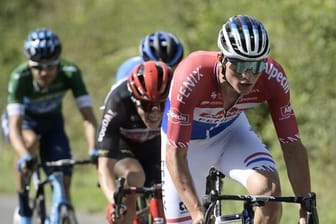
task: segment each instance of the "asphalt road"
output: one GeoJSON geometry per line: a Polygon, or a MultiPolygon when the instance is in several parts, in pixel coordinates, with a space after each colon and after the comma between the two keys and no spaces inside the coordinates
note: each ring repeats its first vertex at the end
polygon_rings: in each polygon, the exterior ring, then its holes
{"type": "MultiPolygon", "coordinates": [[[[15,206],[16,208],[17,201],[16,197],[12,195],[0,195],[0,223],[3,224],[12,224],[13,222],[13,213],[15,206]]],[[[76,212],[79,223],[80,224],[106,224],[105,220],[104,219],[104,215],[92,214],[88,214],[78,211],[76,212]]]]}

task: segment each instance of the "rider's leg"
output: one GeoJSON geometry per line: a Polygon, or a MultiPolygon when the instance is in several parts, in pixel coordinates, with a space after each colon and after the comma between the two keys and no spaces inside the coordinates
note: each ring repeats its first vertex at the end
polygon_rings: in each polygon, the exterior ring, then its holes
{"type": "MultiPolygon", "coordinates": [[[[31,177],[27,174],[21,174],[17,169],[17,163],[19,158],[17,155],[15,161],[14,165],[16,180],[16,188],[18,193],[19,207],[19,213],[20,215],[25,217],[29,217],[32,215],[32,211],[30,207],[29,206],[29,198],[28,191],[24,191],[24,178],[29,178],[31,177]]],[[[32,130],[26,129],[22,131],[22,135],[26,146],[31,154],[32,154],[35,158],[38,150],[38,138],[36,134],[32,130]]]]}
{"type": "MultiPolygon", "coordinates": [[[[130,158],[125,158],[120,160],[115,164],[114,168],[114,172],[117,177],[124,177],[126,181],[125,182],[125,187],[132,186],[137,187],[141,187],[144,185],[145,181],[145,174],[143,169],[141,165],[136,159],[130,158]]],[[[124,202],[127,207],[127,212],[125,216],[125,223],[127,223],[131,224],[135,218],[136,216],[136,202],[137,196],[135,195],[130,195],[125,198],[125,202],[124,202]]]]}
{"type": "MultiPolygon", "coordinates": [[[[260,171],[258,172],[252,172],[249,176],[247,180],[247,189],[251,195],[267,195],[280,196],[281,194],[280,183],[279,178],[276,172],[268,171],[260,171]]],[[[257,207],[255,213],[254,223],[259,224],[265,224],[270,223],[274,224],[276,223],[280,223],[280,221],[282,210],[281,203],[270,202],[265,204],[265,206],[257,207]]]]}

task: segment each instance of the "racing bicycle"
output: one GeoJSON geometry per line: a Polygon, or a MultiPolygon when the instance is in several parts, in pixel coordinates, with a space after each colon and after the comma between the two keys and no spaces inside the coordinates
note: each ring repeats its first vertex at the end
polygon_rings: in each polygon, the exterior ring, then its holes
{"type": "Polygon", "coordinates": [[[219,224],[236,223],[249,224],[253,224],[254,212],[254,208],[257,206],[263,206],[267,202],[275,202],[294,203],[303,205],[307,215],[307,224],[319,224],[318,214],[316,206],[316,195],[313,191],[306,197],[299,197],[289,196],[285,197],[275,196],[253,195],[226,195],[222,194],[223,186],[223,181],[226,176],[219,171],[212,167],[209,171],[206,182],[206,194],[203,199],[203,204],[205,211],[204,224],[208,224],[212,223],[219,224]],[[232,214],[222,214],[222,209],[221,205],[223,200],[234,201],[243,201],[243,210],[240,212],[232,214]]]}
{"type": "Polygon", "coordinates": [[[137,208],[136,217],[132,224],[164,224],[165,222],[162,199],[162,188],[161,184],[156,184],[151,187],[132,187],[124,188],[125,181],[126,180],[122,177],[117,179],[117,189],[114,195],[115,206],[116,214],[115,213],[117,220],[122,215],[120,210],[125,210],[123,203],[122,205],[123,198],[128,195],[135,194],[140,194],[138,198],[137,204],[137,208]]]}
{"type": "MultiPolygon", "coordinates": [[[[51,161],[30,166],[34,168],[31,171],[31,175],[33,184],[30,183],[30,178],[24,178],[24,193],[29,194],[30,191],[34,191],[33,198],[31,195],[30,204],[33,211],[33,223],[46,224],[77,224],[77,220],[75,214],[73,206],[66,196],[65,191],[63,180],[63,172],[60,171],[60,168],[70,166],[80,165],[93,163],[91,160],[84,160],[62,159],[63,160],[51,161]],[[50,185],[52,188],[52,194],[51,207],[50,209],[46,207],[45,187],[46,185],[50,185]],[[42,166],[50,167],[53,169],[52,173],[44,178],[42,178],[41,172],[42,166]],[[31,185],[33,185],[33,189],[31,189],[31,185]]],[[[16,208],[14,214],[14,224],[20,224],[20,218],[18,214],[18,208],[16,208]]]]}

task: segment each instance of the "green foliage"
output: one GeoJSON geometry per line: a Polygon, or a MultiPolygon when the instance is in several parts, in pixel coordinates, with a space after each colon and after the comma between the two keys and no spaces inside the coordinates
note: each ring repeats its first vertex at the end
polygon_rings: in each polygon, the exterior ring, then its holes
{"type": "MultiPolygon", "coordinates": [[[[141,38],[148,33],[158,30],[165,30],[176,34],[183,41],[186,55],[194,50],[201,49],[217,50],[217,33],[229,16],[236,14],[249,14],[263,21],[268,30],[271,40],[272,56],[283,65],[290,82],[293,107],[300,125],[301,136],[310,153],[312,168],[313,189],[317,191],[321,197],[320,204],[323,217],[321,223],[332,223],[336,219],[323,210],[327,208],[334,208],[332,185],[324,182],[335,172],[336,144],[336,131],[334,123],[336,116],[333,112],[336,107],[336,80],[334,76],[336,53],[336,28],[333,24],[336,18],[336,2],[331,0],[257,1],[186,0],[174,1],[152,0],[130,0],[126,1],[116,0],[54,0],[15,0],[2,0],[0,11],[1,50],[0,57],[0,112],[4,110],[7,92],[6,84],[11,70],[19,63],[25,60],[22,53],[23,41],[31,30],[38,27],[49,27],[56,31],[62,40],[64,57],[77,63],[81,68],[93,98],[97,116],[100,120],[99,108],[112,84],[118,66],[127,58],[138,54],[138,44],[141,38]]],[[[281,153],[266,106],[261,106],[255,110],[248,112],[252,125],[272,151],[282,174],[285,174],[281,153]]],[[[66,126],[76,157],[84,157],[88,154],[83,135],[81,117],[77,112],[72,98],[69,94],[64,105],[66,126]]],[[[97,179],[94,171],[88,171],[89,176],[87,184],[82,183],[82,178],[75,177],[76,194],[81,194],[81,200],[89,195],[101,195],[99,190],[91,187],[97,179]]],[[[1,177],[9,180],[13,177],[7,174],[11,168],[10,160],[13,156],[7,145],[2,143],[0,170],[1,177]]],[[[0,191],[12,190],[11,184],[6,188],[2,181],[0,185],[0,191]]],[[[102,197],[100,208],[88,208],[92,210],[101,210],[106,204],[102,197]]],[[[284,180],[285,192],[290,192],[289,183],[284,180]]],[[[285,175],[281,178],[287,180],[285,175]]]]}

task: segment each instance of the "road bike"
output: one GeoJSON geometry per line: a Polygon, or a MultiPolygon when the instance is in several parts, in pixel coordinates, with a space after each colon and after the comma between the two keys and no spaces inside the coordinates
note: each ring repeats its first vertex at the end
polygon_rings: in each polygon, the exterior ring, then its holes
{"type": "MultiPolygon", "coordinates": [[[[63,173],[59,170],[64,167],[87,164],[93,164],[91,160],[84,160],[62,159],[63,160],[51,161],[32,165],[33,169],[32,168],[31,173],[32,185],[29,178],[24,178],[24,193],[28,194],[33,191],[35,194],[30,196],[30,205],[33,211],[33,223],[44,224],[77,224],[77,220],[75,214],[73,206],[66,196],[64,183],[63,182],[63,173]],[[50,185],[52,189],[51,204],[51,208],[47,208],[46,201],[45,186],[50,185]],[[43,166],[52,168],[51,174],[42,179],[41,170],[43,166]],[[32,189],[31,184],[33,187],[32,189]]],[[[20,224],[20,218],[18,214],[18,208],[16,208],[14,214],[13,224],[20,224]]]]}
{"type": "Polygon", "coordinates": [[[132,224],[164,224],[165,222],[162,199],[162,188],[161,184],[156,184],[151,187],[130,187],[126,188],[124,187],[125,179],[121,177],[117,179],[117,189],[114,195],[115,206],[116,214],[116,218],[120,218],[122,209],[125,209],[122,203],[124,197],[128,195],[135,194],[140,194],[138,198],[137,204],[137,208],[136,217],[132,224]]]}
{"type": "Polygon", "coordinates": [[[223,186],[223,181],[226,176],[219,171],[212,167],[209,171],[206,182],[206,194],[203,199],[203,204],[205,211],[204,224],[208,224],[212,223],[219,224],[236,223],[249,224],[253,224],[254,212],[254,208],[257,206],[263,206],[267,202],[275,202],[294,203],[303,205],[307,215],[307,224],[319,224],[318,214],[316,206],[316,195],[313,191],[306,197],[302,197],[288,196],[284,197],[278,196],[250,195],[226,195],[222,194],[223,186]],[[235,201],[243,201],[243,210],[240,212],[232,214],[222,214],[222,200],[235,201]]]}

